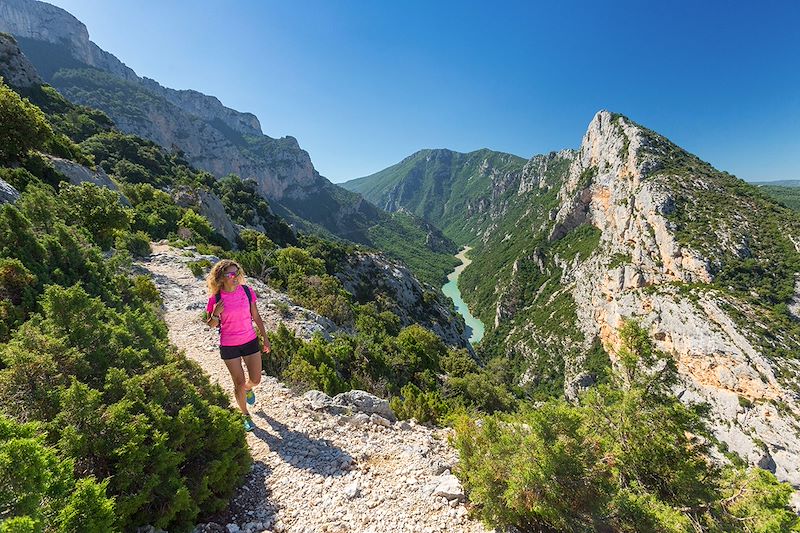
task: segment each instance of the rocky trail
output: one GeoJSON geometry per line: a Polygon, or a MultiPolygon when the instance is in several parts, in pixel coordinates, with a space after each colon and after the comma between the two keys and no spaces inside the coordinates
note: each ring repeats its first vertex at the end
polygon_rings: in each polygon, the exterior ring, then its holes
{"type": "MultiPolygon", "coordinates": [[[[457,452],[447,443],[448,430],[431,428],[407,422],[391,422],[387,404],[367,395],[355,393],[333,399],[315,391],[300,396],[273,378],[265,375],[256,391],[257,403],[251,410],[257,428],[246,436],[254,462],[251,472],[231,502],[228,512],[215,523],[200,524],[194,532],[282,531],[291,532],[387,532],[486,531],[480,523],[468,518],[463,493],[450,469],[457,460],[457,452]],[[332,404],[346,402],[350,398],[351,412],[339,414],[332,404]]],[[[193,276],[187,264],[203,257],[163,245],[154,245],[152,256],[135,264],[136,269],[151,276],[163,296],[166,320],[171,341],[202,366],[212,380],[229,392],[233,406],[232,384],[228,372],[219,357],[217,333],[200,321],[207,300],[204,281],[193,276]]],[[[292,305],[286,296],[249,279],[258,296],[258,307],[268,329],[282,322],[306,339],[318,330],[327,336],[336,326],[312,312],[292,305]]]]}

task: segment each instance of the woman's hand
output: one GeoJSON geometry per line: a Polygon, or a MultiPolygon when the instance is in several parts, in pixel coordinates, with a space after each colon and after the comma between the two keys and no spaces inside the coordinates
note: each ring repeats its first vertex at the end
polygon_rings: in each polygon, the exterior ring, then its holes
{"type": "Polygon", "coordinates": [[[267,354],[271,353],[271,348],[270,343],[267,337],[265,336],[264,335],[263,346],[263,351],[266,355],[267,354]]]}
{"type": "Polygon", "coordinates": [[[215,318],[219,320],[221,314],[224,310],[224,301],[220,299],[220,301],[216,303],[212,310],[211,315],[211,317],[215,318]]]}

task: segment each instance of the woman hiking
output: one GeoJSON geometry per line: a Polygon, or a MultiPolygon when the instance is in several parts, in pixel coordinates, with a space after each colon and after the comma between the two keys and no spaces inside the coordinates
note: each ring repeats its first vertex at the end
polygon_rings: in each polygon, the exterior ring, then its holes
{"type": "Polygon", "coordinates": [[[209,298],[206,309],[208,326],[220,328],[220,354],[230,373],[235,387],[235,399],[244,416],[244,426],[246,431],[252,431],[255,427],[247,407],[255,403],[255,394],[252,388],[260,383],[262,366],[261,349],[258,336],[253,327],[254,320],[264,342],[264,352],[268,354],[271,350],[263,322],[256,305],[256,294],[251,288],[244,285],[244,272],[240,265],[233,260],[223,259],[216,263],[208,274],[207,283],[209,298]],[[247,380],[242,365],[242,359],[247,369],[247,380]]]}

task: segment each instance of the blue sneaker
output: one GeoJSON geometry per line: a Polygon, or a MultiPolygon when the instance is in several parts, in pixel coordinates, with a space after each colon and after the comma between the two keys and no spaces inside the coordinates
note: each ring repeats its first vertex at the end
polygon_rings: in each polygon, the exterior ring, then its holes
{"type": "Polygon", "coordinates": [[[255,394],[252,389],[246,391],[246,401],[248,405],[254,405],[256,399],[255,394]]]}
{"type": "Polygon", "coordinates": [[[249,432],[254,430],[256,426],[253,422],[251,417],[249,416],[245,416],[244,419],[244,427],[245,431],[249,432]]]}

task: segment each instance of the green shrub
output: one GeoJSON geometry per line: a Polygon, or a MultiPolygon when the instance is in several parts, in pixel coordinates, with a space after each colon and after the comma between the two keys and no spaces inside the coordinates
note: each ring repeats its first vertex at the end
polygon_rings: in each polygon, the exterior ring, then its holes
{"type": "Polygon", "coordinates": [[[142,300],[142,301],[160,306],[162,302],[161,295],[156,286],[149,276],[143,275],[138,275],[133,278],[133,284],[132,291],[134,295],[142,300]]]}
{"type": "Polygon", "coordinates": [[[263,367],[267,374],[283,379],[283,375],[295,355],[303,344],[303,340],[299,338],[281,322],[276,330],[267,332],[271,347],[271,352],[268,354],[263,354],[263,367]]]}
{"type": "Polygon", "coordinates": [[[199,260],[188,263],[188,267],[196,278],[204,277],[212,266],[209,260],[205,259],[199,260]]]}
{"type": "Polygon", "coordinates": [[[37,278],[25,266],[18,258],[0,258],[0,342],[6,342],[11,331],[16,328],[34,307],[37,278]]]}
{"type": "Polygon", "coordinates": [[[336,343],[328,343],[317,333],[311,341],[301,344],[291,358],[288,366],[283,374],[284,379],[301,387],[321,390],[327,394],[334,395],[346,391],[350,388],[339,371],[343,362],[337,356],[336,343]]]}
{"type": "Polygon", "coordinates": [[[504,384],[498,383],[494,376],[488,371],[468,373],[461,377],[457,376],[450,376],[445,383],[445,395],[466,407],[488,413],[511,411],[517,404],[516,399],[504,384]]]}
{"type": "Polygon", "coordinates": [[[588,391],[577,406],[552,399],[535,408],[526,408],[515,414],[486,416],[480,424],[466,416],[457,422],[455,443],[462,457],[457,472],[484,522],[498,528],[515,527],[523,531],[560,530],[665,531],[724,530],[738,529],[748,522],[756,531],[785,530],[798,527],[798,517],[788,509],[790,489],[769,475],[756,475],[729,467],[722,469],[709,460],[710,440],[698,411],[680,403],[668,390],[676,375],[673,361],[656,351],[644,330],[630,321],[619,332],[624,343],[619,355],[621,373],[612,377],[612,383],[588,391]]]}
{"type": "Polygon", "coordinates": [[[291,313],[290,306],[285,302],[281,301],[277,301],[273,304],[281,317],[288,317],[291,313]]]}
{"type": "Polygon", "coordinates": [[[27,100],[22,98],[0,80],[0,162],[19,161],[28,150],[41,148],[47,140],[53,136],[53,132],[42,111],[27,100]]]}
{"type": "Polygon", "coordinates": [[[178,222],[178,227],[189,231],[188,239],[192,242],[208,242],[212,239],[213,233],[213,229],[209,221],[204,217],[191,209],[188,209],[178,222]]]}
{"type": "Polygon", "coordinates": [[[18,167],[16,168],[0,168],[0,178],[8,183],[18,191],[23,192],[29,184],[41,181],[25,168],[18,167]]]}
{"type": "Polygon", "coordinates": [[[181,215],[181,211],[168,194],[155,188],[149,184],[122,184],[122,192],[130,202],[133,207],[131,214],[131,230],[136,231],[143,231],[154,239],[164,239],[171,233],[176,232],[181,215]]]}
{"type": "Polygon", "coordinates": [[[103,533],[117,529],[114,502],[106,494],[107,482],[98,483],[93,477],[87,477],[74,481],[72,461],[60,459],[54,449],[46,446],[40,425],[31,423],[20,425],[0,414],[0,477],[3,481],[0,485],[0,531],[50,531],[103,533]]]}
{"type": "Polygon", "coordinates": [[[289,277],[287,289],[289,295],[301,305],[329,318],[339,325],[343,325],[351,323],[353,319],[353,309],[350,301],[351,295],[344,290],[340,281],[334,277],[326,274],[318,275],[304,275],[298,272],[294,272],[289,277]]]}
{"type": "Polygon", "coordinates": [[[473,358],[466,349],[460,348],[451,348],[441,357],[441,365],[450,377],[463,377],[470,373],[475,373],[479,371],[479,367],[473,358]]]}
{"type": "Polygon", "coordinates": [[[125,209],[121,203],[119,193],[105,187],[98,186],[92,183],[85,182],[78,185],[67,185],[60,190],[59,197],[66,211],[65,220],[71,223],[76,223],[87,230],[97,244],[104,250],[109,249],[114,241],[115,230],[127,230],[129,226],[129,220],[125,209]]]}
{"type": "Polygon", "coordinates": [[[292,274],[297,274],[305,276],[310,275],[321,275],[325,273],[324,261],[313,257],[309,252],[303,249],[295,247],[289,247],[278,250],[276,257],[277,277],[286,283],[292,274]]]}
{"type": "Polygon", "coordinates": [[[414,383],[410,383],[401,388],[400,396],[393,397],[390,401],[390,407],[399,419],[414,419],[420,423],[437,423],[448,411],[448,407],[438,391],[434,391],[422,392],[414,383]]]}
{"type": "Polygon", "coordinates": [[[117,231],[115,239],[115,247],[119,250],[126,250],[134,257],[146,257],[150,255],[152,251],[150,243],[150,239],[148,235],[142,231],[131,232],[125,231],[117,231]]]}

